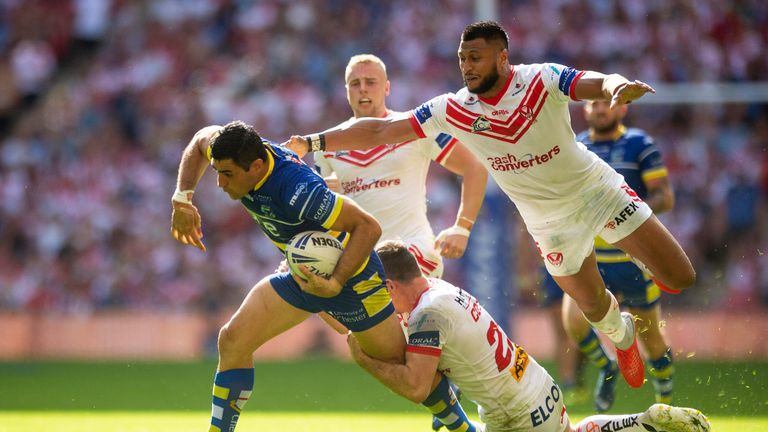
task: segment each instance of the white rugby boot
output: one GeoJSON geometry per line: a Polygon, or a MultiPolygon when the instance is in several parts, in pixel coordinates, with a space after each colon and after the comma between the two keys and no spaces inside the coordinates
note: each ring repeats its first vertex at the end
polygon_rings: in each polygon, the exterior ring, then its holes
{"type": "Polygon", "coordinates": [[[706,417],[699,410],[688,408],[676,407],[664,404],[655,404],[650,407],[640,416],[639,421],[651,432],[710,432],[710,424],[706,417]],[[649,426],[655,429],[648,429],[649,426]]]}

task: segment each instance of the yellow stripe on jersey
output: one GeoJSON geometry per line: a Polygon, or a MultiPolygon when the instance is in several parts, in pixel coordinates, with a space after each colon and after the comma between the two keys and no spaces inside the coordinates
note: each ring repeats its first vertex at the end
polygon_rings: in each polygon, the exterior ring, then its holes
{"type": "Polygon", "coordinates": [[[666,167],[663,166],[643,171],[642,176],[642,180],[645,182],[656,179],[666,177],[668,176],[668,171],[666,167]]]}
{"type": "Polygon", "coordinates": [[[351,277],[354,277],[358,275],[364,271],[368,264],[370,259],[370,255],[369,255],[362,264],[351,277]]]}
{"type": "Polygon", "coordinates": [[[217,426],[211,425],[209,429],[209,432],[221,432],[221,429],[218,427],[217,426]]]}
{"type": "Polygon", "coordinates": [[[337,220],[342,208],[343,204],[343,199],[341,195],[336,194],[336,199],[333,210],[332,210],[330,215],[322,225],[325,228],[330,230],[337,220]]]}
{"type": "Polygon", "coordinates": [[[266,181],[269,178],[273,171],[275,163],[273,153],[272,155],[273,150],[270,148],[272,147],[265,143],[264,144],[267,150],[267,156],[268,170],[265,176],[257,183],[253,189],[255,191],[259,189],[266,181]]]}

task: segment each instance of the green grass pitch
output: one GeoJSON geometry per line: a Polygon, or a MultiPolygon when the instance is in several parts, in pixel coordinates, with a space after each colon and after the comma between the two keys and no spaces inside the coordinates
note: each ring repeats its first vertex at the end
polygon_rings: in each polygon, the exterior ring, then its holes
{"type": "MultiPolygon", "coordinates": [[[[34,431],[81,432],[206,431],[210,407],[210,389],[215,363],[208,361],[183,363],[115,362],[93,363],[49,362],[0,363],[0,432],[30,432],[34,431]]],[[[318,358],[294,362],[256,363],[256,386],[239,424],[238,431],[329,431],[429,431],[429,416],[422,408],[396,396],[352,364],[329,359],[318,358]]],[[[716,432],[768,431],[768,363],[715,363],[678,362],[676,378],[676,405],[697,407],[709,416],[716,432]]],[[[618,398],[612,413],[639,412],[652,403],[652,387],[649,382],[638,391],[619,383],[618,398]]],[[[566,401],[570,417],[580,419],[591,414],[591,401],[588,395],[566,401]]],[[[474,413],[475,407],[465,400],[466,411],[474,413]]],[[[595,371],[589,370],[588,387],[594,379],[595,371]]]]}

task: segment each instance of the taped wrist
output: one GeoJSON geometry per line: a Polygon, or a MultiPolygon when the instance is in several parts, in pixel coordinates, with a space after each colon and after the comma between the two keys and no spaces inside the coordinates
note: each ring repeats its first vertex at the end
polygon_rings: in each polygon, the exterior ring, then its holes
{"type": "Polygon", "coordinates": [[[308,143],[309,150],[313,152],[321,151],[325,151],[325,135],[321,133],[317,134],[313,134],[305,136],[308,143]]]}

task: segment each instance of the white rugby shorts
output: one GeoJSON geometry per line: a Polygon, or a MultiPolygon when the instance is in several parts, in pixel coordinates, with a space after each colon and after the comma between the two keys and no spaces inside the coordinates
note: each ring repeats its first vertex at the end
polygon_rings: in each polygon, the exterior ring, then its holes
{"type": "Polygon", "coordinates": [[[594,238],[598,235],[609,243],[614,243],[624,238],[633,232],[652,215],[652,209],[624,182],[620,187],[611,187],[603,189],[578,211],[561,219],[540,224],[528,224],[528,230],[536,242],[542,258],[549,273],[554,276],[566,276],[578,273],[585,259],[594,249],[594,238]]]}
{"type": "Polygon", "coordinates": [[[516,406],[504,413],[486,413],[482,407],[478,408],[479,417],[485,424],[485,432],[525,432],[529,431],[542,432],[564,432],[569,422],[569,418],[565,408],[564,395],[552,378],[548,376],[541,388],[525,407],[516,406]],[[509,415],[510,411],[516,414],[509,415]]]}

